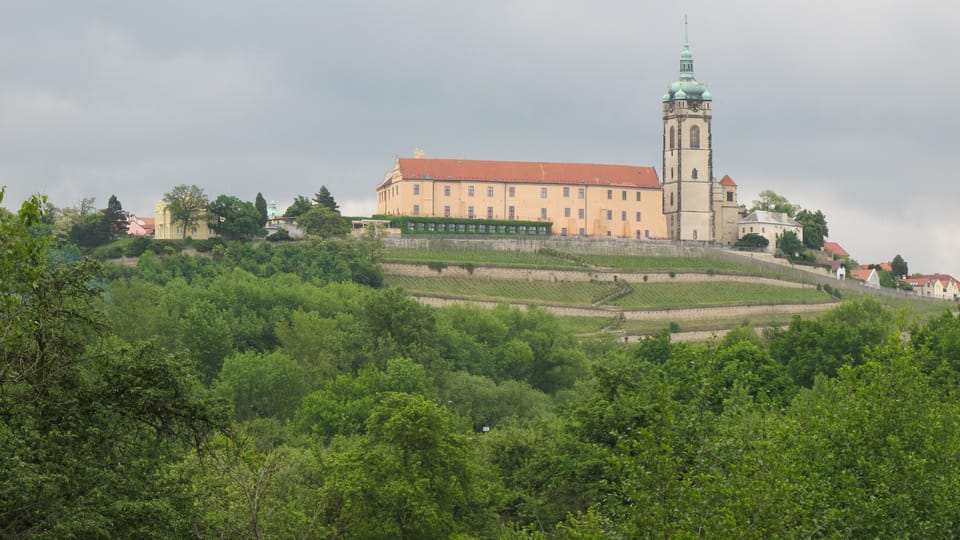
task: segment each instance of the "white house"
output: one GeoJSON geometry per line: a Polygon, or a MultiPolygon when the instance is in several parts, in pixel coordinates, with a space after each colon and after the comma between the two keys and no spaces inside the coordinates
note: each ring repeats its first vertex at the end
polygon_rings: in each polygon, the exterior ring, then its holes
{"type": "Polygon", "coordinates": [[[803,238],[803,226],[785,213],[765,211],[755,211],[737,222],[738,232],[738,239],[748,234],[754,233],[766,237],[770,243],[765,250],[773,253],[776,249],[777,240],[785,231],[793,231],[802,242],[803,238]]]}
{"type": "Polygon", "coordinates": [[[880,282],[879,275],[875,268],[856,268],[849,271],[850,275],[855,278],[864,282],[869,287],[876,288],[880,288],[880,282]]]}

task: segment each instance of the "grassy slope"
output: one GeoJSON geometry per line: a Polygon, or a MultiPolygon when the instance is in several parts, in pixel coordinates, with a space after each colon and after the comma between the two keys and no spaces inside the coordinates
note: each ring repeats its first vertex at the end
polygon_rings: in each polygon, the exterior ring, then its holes
{"type": "MultiPolygon", "coordinates": [[[[388,248],[384,256],[387,261],[444,263],[451,266],[463,265],[582,270],[604,268],[619,272],[684,273],[711,273],[775,277],[768,273],[749,266],[703,257],[697,257],[589,255],[567,258],[527,252],[462,249],[404,249],[388,248]]],[[[439,274],[429,278],[388,276],[387,285],[400,286],[413,293],[428,295],[536,304],[558,304],[586,306],[616,289],[609,283],[561,283],[458,278],[449,278],[439,274]]],[[[813,288],[802,289],[739,283],[633,283],[634,292],[611,302],[628,310],[657,308],[763,304],[804,304],[830,302],[831,298],[813,288]]],[[[567,317],[564,323],[573,331],[586,334],[611,325],[621,328],[628,334],[646,334],[663,328],[669,321],[620,321],[602,318],[567,317]]],[[[922,320],[943,312],[952,304],[907,297],[897,299],[879,295],[880,302],[897,311],[902,311],[907,321],[922,320]]],[[[684,321],[683,330],[718,330],[735,327],[747,321],[737,318],[710,318],[698,321],[684,321]]],[[[788,324],[791,317],[786,315],[754,316],[749,322],[755,325],[788,324]]],[[[857,299],[867,294],[844,291],[844,299],[857,299]]]]}

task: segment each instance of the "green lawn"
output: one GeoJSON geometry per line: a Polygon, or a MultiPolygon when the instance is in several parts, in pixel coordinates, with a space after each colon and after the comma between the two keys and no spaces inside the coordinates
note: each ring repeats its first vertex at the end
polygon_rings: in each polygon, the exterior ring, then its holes
{"type": "Polygon", "coordinates": [[[634,292],[620,299],[617,304],[628,310],[670,307],[706,307],[730,305],[775,304],[801,304],[824,303],[832,300],[828,295],[813,288],[778,287],[774,285],[731,282],[694,282],[690,283],[643,283],[633,284],[634,292]]]}
{"type": "Polygon", "coordinates": [[[434,296],[521,303],[544,304],[556,304],[580,306],[588,306],[596,299],[612,293],[617,290],[612,283],[579,283],[485,279],[465,277],[416,277],[391,275],[386,278],[387,285],[393,287],[401,287],[410,293],[434,296]]]}
{"type": "MultiPolygon", "coordinates": [[[[432,277],[387,276],[387,285],[401,287],[411,293],[435,296],[523,303],[557,304],[589,307],[595,300],[617,291],[612,283],[526,281],[447,277],[432,277]]],[[[794,304],[830,302],[830,297],[813,289],[803,289],[765,285],[720,282],[716,283],[634,283],[634,292],[610,303],[620,305],[626,310],[709,306],[764,304],[794,304]]]]}

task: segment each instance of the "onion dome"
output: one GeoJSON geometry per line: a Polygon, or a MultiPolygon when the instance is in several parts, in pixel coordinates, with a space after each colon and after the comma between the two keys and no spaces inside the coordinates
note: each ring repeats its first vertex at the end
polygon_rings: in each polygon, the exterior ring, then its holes
{"type": "Polygon", "coordinates": [[[685,39],[681,52],[680,79],[671,84],[667,92],[663,97],[663,102],[667,102],[672,100],[689,99],[708,101],[712,101],[712,94],[709,92],[704,84],[697,81],[694,76],[694,70],[693,57],[686,34],[686,27],[685,30],[685,39]]]}

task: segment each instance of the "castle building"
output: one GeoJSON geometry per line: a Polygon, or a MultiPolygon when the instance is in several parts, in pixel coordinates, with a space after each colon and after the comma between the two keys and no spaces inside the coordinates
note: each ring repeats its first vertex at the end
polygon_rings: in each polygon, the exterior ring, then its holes
{"type": "Polygon", "coordinates": [[[728,175],[717,181],[713,175],[712,96],[705,85],[695,80],[692,54],[686,34],[681,52],[680,75],[662,98],[663,135],[661,181],[654,168],[648,166],[441,159],[424,158],[421,153],[413,158],[396,158],[393,169],[377,187],[377,213],[383,215],[538,221],[552,221],[552,234],[562,236],[603,237],[689,241],[730,245],[737,241],[739,213],[736,184],[728,175]]]}

